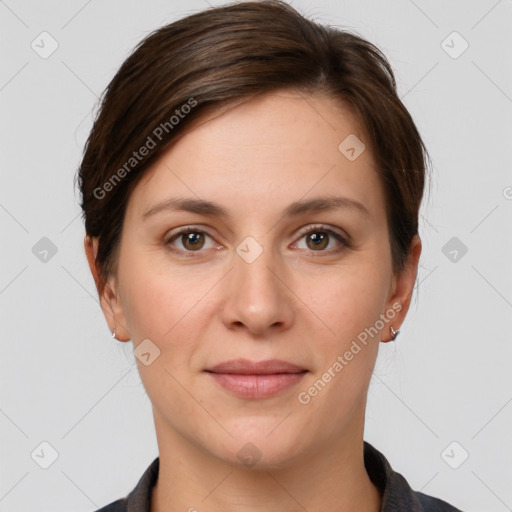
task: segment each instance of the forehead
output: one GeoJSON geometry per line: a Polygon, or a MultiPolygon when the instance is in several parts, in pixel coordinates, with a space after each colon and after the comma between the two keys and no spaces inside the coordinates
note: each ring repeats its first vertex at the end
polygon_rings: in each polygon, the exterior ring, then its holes
{"type": "Polygon", "coordinates": [[[247,210],[268,210],[271,205],[282,207],[304,197],[337,193],[364,203],[368,209],[382,210],[384,200],[366,137],[355,116],[348,106],[329,98],[285,91],[263,95],[252,99],[220,114],[214,112],[203,117],[147,170],[133,192],[129,202],[129,210],[139,217],[153,204],[171,197],[190,197],[210,199],[234,208],[242,215],[247,210]],[[340,148],[346,140],[365,143],[366,147],[355,160],[350,160],[340,148]]]}

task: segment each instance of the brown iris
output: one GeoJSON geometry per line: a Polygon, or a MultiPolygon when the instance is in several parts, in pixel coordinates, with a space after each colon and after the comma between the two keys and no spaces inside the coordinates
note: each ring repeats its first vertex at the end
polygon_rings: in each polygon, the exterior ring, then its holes
{"type": "Polygon", "coordinates": [[[328,243],[328,235],[327,234],[320,231],[318,232],[309,233],[307,237],[308,245],[309,248],[309,241],[313,241],[313,247],[316,249],[321,248],[319,249],[324,249],[328,243]]]}
{"type": "Polygon", "coordinates": [[[204,241],[204,233],[198,232],[192,232],[183,234],[182,235],[183,246],[188,250],[196,250],[202,248],[204,241]]]}

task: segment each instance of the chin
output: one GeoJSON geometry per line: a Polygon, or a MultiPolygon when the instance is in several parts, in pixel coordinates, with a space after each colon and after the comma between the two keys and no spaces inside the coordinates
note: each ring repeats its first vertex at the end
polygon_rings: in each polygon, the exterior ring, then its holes
{"type": "Polygon", "coordinates": [[[227,429],[234,437],[226,439],[226,443],[219,447],[214,455],[231,465],[256,471],[263,471],[279,469],[284,469],[293,465],[299,453],[301,443],[305,441],[298,430],[295,434],[278,423],[283,419],[277,421],[273,418],[265,418],[265,421],[252,421],[250,427],[239,424],[237,429],[227,429]]]}

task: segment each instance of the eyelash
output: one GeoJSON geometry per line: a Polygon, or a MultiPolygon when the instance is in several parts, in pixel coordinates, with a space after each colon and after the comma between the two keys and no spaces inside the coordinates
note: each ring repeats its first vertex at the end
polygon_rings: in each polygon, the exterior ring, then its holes
{"type": "MultiPolygon", "coordinates": [[[[352,245],[348,238],[344,237],[333,230],[321,225],[315,225],[299,233],[299,240],[312,233],[321,232],[333,237],[342,245],[336,249],[314,251],[312,250],[308,251],[314,253],[317,252],[321,254],[323,253],[332,254],[338,253],[345,248],[351,248],[352,245]]],[[[185,255],[187,257],[193,257],[195,253],[203,252],[204,250],[200,249],[196,251],[192,251],[173,248],[171,246],[172,242],[183,235],[193,233],[197,234],[198,233],[206,235],[212,238],[208,233],[200,229],[197,229],[192,226],[187,226],[189,227],[183,228],[164,241],[164,245],[171,251],[185,255]]]]}

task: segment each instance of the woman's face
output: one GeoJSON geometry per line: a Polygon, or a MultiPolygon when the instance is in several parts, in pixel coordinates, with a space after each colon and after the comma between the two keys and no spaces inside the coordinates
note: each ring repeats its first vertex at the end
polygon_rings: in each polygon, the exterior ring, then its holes
{"type": "Polygon", "coordinates": [[[130,197],[125,215],[116,278],[112,277],[102,302],[105,314],[120,340],[132,339],[142,382],[152,403],[159,443],[183,442],[226,462],[288,465],[306,457],[332,450],[334,444],[362,438],[366,397],[380,339],[390,340],[390,325],[397,329],[405,317],[414,283],[421,244],[416,238],[414,256],[408,271],[398,278],[393,277],[384,196],[369,149],[358,145],[367,141],[348,109],[328,99],[281,91],[252,100],[216,117],[209,116],[174,145],[146,173],[130,197]],[[304,371],[282,376],[283,368],[274,368],[245,370],[253,375],[227,374],[242,371],[236,364],[212,374],[212,367],[238,358],[253,362],[281,359],[304,371]],[[187,200],[191,210],[159,206],[170,200],[187,200]],[[338,205],[320,208],[324,201],[337,197],[338,205]]]}

